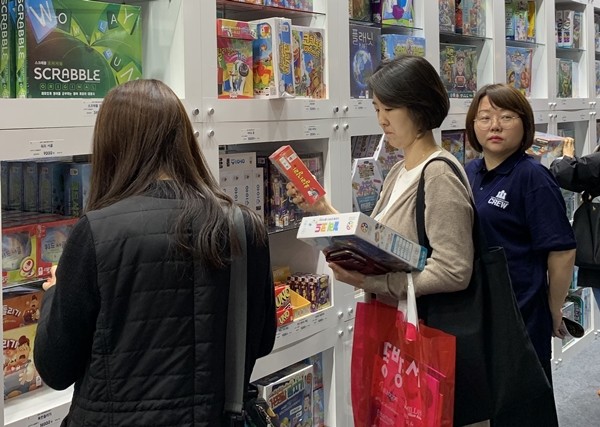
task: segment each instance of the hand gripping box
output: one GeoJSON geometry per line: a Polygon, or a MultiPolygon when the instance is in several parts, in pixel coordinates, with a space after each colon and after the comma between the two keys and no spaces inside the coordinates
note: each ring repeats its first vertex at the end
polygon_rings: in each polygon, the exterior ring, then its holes
{"type": "Polygon", "coordinates": [[[327,250],[348,248],[374,261],[393,271],[401,271],[420,270],[424,268],[428,250],[418,244],[402,236],[391,229],[362,213],[352,212],[303,218],[297,234],[297,238],[311,245],[327,250]]]}

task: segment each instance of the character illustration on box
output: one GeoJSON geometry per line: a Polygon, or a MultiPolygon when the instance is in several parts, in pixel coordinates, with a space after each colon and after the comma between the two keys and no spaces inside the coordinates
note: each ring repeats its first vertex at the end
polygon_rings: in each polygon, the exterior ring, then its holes
{"type": "Polygon", "coordinates": [[[558,97],[572,97],[572,81],[570,64],[568,62],[564,62],[560,61],[559,78],[559,90],[558,97]]]}
{"type": "Polygon", "coordinates": [[[24,311],[23,315],[23,319],[25,324],[30,324],[35,323],[39,320],[40,316],[40,304],[36,295],[33,295],[31,301],[27,302],[29,308],[24,311]]]}
{"type": "Polygon", "coordinates": [[[367,50],[363,49],[358,49],[354,55],[352,62],[353,78],[360,90],[360,95],[365,96],[367,89],[367,79],[372,75],[374,71],[372,59],[371,54],[367,50]]]}
{"type": "Polygon", "coordinates": [[[413,19],[410,8],[410,4],[409,3],[413,0],[395,0],[397,1],[388,0],[383,3],[385,8],[383,12],[384,16],[384,19],[389,19],[392,17],[397,20],[404,19],[409,21],[413,19]]]}
{"type": "Polygon", "coordinates": [[[292,42],[293,64],[294,71],[293,72],[296,89],[296,93],[300,95],[304,95],[306,91],[305,83],[303,77],[303,57],[301,47],[301,32],[297,31],[292,31],[292,42]]]}
{"type": "Polygon", "coordinates": [[[31,359],[31,344],[28,336],[22,335],[18,340],[8,339],[4,339],[4,367],[5,389],[5,398],[14,397],[37,388],[34,380],[36,376],[36,371],[31,359]]]}
{"type": "Polygon", "coordinates": [[[439,0],[439,27],[449,30],[453,27],[452,18],[454,17],[455,11],[451,9],[450,0],[439,0]]]}
{"type": "Polygon", "coordinates": [[[458,51],[456,55],[456,60],[454,68],[454,72],[453,81],[454,84],[453,89],[457,91],[467,91],[467,78],[465,66],[465,55],[463,51],[458,51]]]}
{"type": "MultiPolygon", "coordinates": [[[[273,65],[272,58],[272,53],[265,42],[260,45],[260,53],[258,58],[254,58],[254,83],[255,87],[268,87],[272,76],[272,69],[273,65]]],[[[261,30],[265,35],[263,36],[267,37],[271,27],[267,25],[262,25],[261,30]]]]}

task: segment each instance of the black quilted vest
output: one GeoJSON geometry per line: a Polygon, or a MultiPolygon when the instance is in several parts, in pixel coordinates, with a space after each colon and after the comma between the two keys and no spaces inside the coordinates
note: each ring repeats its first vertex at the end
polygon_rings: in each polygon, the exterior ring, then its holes
{"type": "Polygon", "coordinates": [[[90,223],[97,255],[98,286],[101,298],[101,304],[89,367],[82,379],[76,383],[72,407],[68,419],[68,426],[142,426],[205,427],[218,425],[223,403],[224,342],[229,278],[229,271],[211,271],[192,262],[190,257],[173,250],[173,241],[170,231],[179,212],[176,200],[138,196],[87,214],[90,223]]]}

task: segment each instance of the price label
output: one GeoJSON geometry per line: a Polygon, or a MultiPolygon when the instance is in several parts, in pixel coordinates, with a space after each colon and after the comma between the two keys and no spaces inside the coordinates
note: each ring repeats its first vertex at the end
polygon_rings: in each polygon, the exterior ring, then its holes
{"type": "Polygon", "coordinates": [[[316,137],[320,136],[320,132],[318,126],[316,125],[306,125],[304,128],[304,135],[307,137],[316,137]]]}
{"type": "MultiPolygon", "coordinates": [[[[44,427],[59,426],[61,423],[64,416],[59,415],[59,414],[52,410],[49,410],[38,414],[35,416],[29,417],[26,422],[27,422],[26,427],[44,427]]],[[[60,410],[56,412],[61,412],[60,410]]]]}
{"type": "Polygon", "coordinates": [[[464,108],[468,109],[470,106],[472,102],[472,99],[465,99],[463,102],[463,104],[464,108]]]}
{"type": "Polygon", "coordinates": [[[315,112],[319,111],[319,108],[317,102],[314,100],[308,100],[305,105],[305,111],[310,112],[315,112]]]}
{"type": "Polygon", "coordinates": [[[452,129],[457,129],[459,126],[459,121],[456,119],[452,119],[449,124],[449,127],[452,129]]]}
{"type": "Polygon", "coordinates": [[[241,129],[241,140],[245,142],[256,142],[261,140],[260,135],[260,129],[254,128],[249,128],[245,129],[241,129]]]}
{"type": "Polygon", "coordinates": [[[568,121],[567,115],[565,114],[564,113],[561,117],[561,121],[564,122],[568,121]]]}
{"type": "Polygon", "coordinates": [[[580,120],[588,120],[589,118],[587,113],[580,113],[580,120]]]}
{"type": "Polygon", "coordinates": [[[355,100],[354,109],[356,111],[363,111],[367,109],[367,103],[363,100],[355,100]]]}
{"type": "Polygon", "coordinates": [[[84,103],[83,107],[83,111],[85,116],[96,116],[102,103],[102,100],[85,100],[84,103]]]}
{"type": "Polygon", "coordinates": [[[29,151],[30,157],[34,158],[41,157],[53,157],[57,156],[64,155],[64,145],[63,147],[64,140],[49,140],[29,141],[29,151]]]}
{"type": "Polygon", "coordinates": [[[567,105],[567,99],[561,99],[560,101],[560,105],[564,107],[565,106],[567,105]]]}

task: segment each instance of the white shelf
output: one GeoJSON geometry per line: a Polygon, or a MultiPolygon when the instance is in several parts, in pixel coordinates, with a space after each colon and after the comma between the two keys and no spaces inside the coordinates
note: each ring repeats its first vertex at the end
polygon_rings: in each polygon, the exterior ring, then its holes
{"type": "Polygon", "coordinates": [[[28,393],[22,396],[11,399],[4,402],[4,427],[42,427],[59,426],[61,421],[66,415],[70,406],[73,390],[73,386],[63,391],[55,391],[44,385],[43,387],[38,390],[28,393]]]}
{"type": "MultiPolygon", "coordinates": [[[[559,369],[562,364],[568,363],[582,350],[586,348],[593,341],[599,337],[599,330],[593,330],[587,332],[582,338],[576,339],[570,342],[562,349],[560,357],[553,359],[555,369],[559,369]]],[[[557,340],[559,346],[562,345],[562,341],[557,338],[554,339],[557,340]]]]}
{"type": "Polygon", "coordinates": [[[277,329],[276,339],[274,347],[274,352],[302,341],[311,336],[335,326],[337,318],[335,307],[329,307],[325,309],[311,314],[301,318],[281,327],[277,329]]]}
{"type": "Polygon", "coordinates": [[[26,159],[31,159],[40,160],[80,154],[89,154],[91,150],[93,127],[67,127],[65,128],[38,128],[24,129],[0,130],[0,150],[3,161],[26,159]]]}

